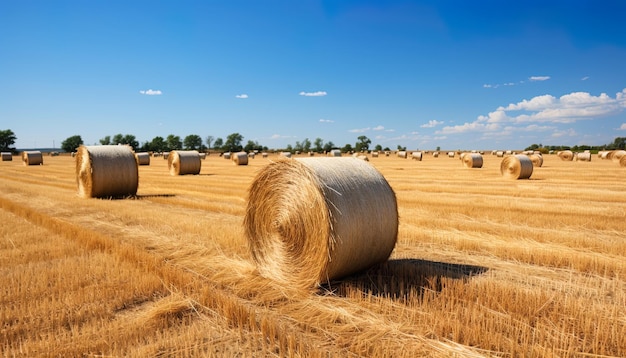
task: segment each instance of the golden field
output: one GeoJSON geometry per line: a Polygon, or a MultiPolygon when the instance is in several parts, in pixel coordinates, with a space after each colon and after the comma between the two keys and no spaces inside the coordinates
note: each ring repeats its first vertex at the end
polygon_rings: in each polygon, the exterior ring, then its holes
{"type": "Polygon", "coordinates": [[[563,162],[555,155],[545,155],[542,168],[535,168],[530,180],[506,180],[500,175],[500,158],[485,154],[482,169],[465,169],[458,158],[424,156],[421,162],[393,157],[370,158],[370,163],[384,175],[396,194],[400,219],[398,241],[388,263],[308,292],[283,287],[257,274],[242,228],[248,188],[258,170],[276,157],[250,159],[248,166],[236,166],[230,161],[211,154],[203,161],[200,175],[170,176],[163,157],[151,158],[150,166],[140,166],[137,198],[116,200],[78,198],[74,158],[69,156],[45,157],[43,166],[23,166],[18,157],[0,166],[0,356],[171,357],[419,357],[424,356],[447,357],[626,357],[626,168],[594,156],[591,162],[563,162]]]}

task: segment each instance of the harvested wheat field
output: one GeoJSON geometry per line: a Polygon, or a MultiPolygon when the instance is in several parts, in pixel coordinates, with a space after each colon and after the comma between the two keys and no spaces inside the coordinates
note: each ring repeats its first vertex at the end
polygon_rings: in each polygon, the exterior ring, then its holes
{"type": "Polygon", "coordinates": [[[25,166],[18,161],[0,162],[0,356],[184,357],[418,357],[422,356],[571,357],[626,357],[626,169],[609,160],[563,161],[556,155],[545,155],[542,167],[535,167],[529,179],[506,179],[499,170],[503,158],[485,154],[482,168],[467,169],[456,159],[426,155],[420,162],[394,156],[369,157],[369,163],[383,175],[397,196],[398,238],[389,260],[356,274],[308,289],[279,283],[259,275],[243,227],[249,189],[257,173],[279,155],[250,159],[248,165],[238,166],[213,154],[205,157],[199,175],[170,175],[167,160],[153,159],[149,166],[140,166],[137,196],[115,200],[78,197],[75,158],[65,155],[47,158],[41,166],[25,166]]]}

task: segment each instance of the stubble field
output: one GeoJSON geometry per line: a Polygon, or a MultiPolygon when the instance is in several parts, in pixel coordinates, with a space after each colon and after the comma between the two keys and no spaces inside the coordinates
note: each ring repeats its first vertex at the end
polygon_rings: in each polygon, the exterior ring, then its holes
{"type": "Polygon", "coordinates": [[[0,356],[19,356],[232,357],[407,357],[428,356],[585,357],[626,356],[626,168],[594,156],[591,162],[564,162],[554,155],[545,155],[543,167],[535,168],[530,180],[506,180],[499,172],[501,158],[485,154],[483,169],[466,169],[457,158],[425,156],[422,162],[394,157],[369,158],[396,192],[400,219],[398,241],[389,262],[306,293],[282,286],[258,275],[244,236],[243,222],[248,188],[259,169],[277,157],[251,159],[248,166],[236,166],[230,161],[211,154],[203,161],[200,175],[170,176],[164,158],[152,158],[149,166],[139,166],[139,189],[136,198],[116,200],[78,198],[74,160],[71,156],[45,157],[43,166],[24,166],[17,156],[12,162],[0,162],[0,356]]]}

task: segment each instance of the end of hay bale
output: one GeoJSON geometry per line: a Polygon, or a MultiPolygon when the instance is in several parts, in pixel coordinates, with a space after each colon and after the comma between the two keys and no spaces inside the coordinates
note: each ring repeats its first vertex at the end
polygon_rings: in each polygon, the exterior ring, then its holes
{"type": "Polygon", "coordinates": [[[387,260],[396,244],[398,228],[398,214],[395,194],[383,176],[369,163],[351,158],[301,158],[294,160],[279,160],[264,167],[257,175],[250,187],[244,227],[252,255],[261,274],[291,287],[311,288],[323,282],[343,277],[387,260]]]}
{"type": "Polygon", "coordinates": [[[25,151],[23,152],[22,153],[22,160],[23,164],[27,166],[36,165],[43,165],[43,156],[41,151],[25,151]]]}
{"type": "Polygon", "coordinates": [[[532,174],[533,170],[533,166],[532,162],[528,156],[524,155],[509,155],[504,158],[501,163],[500,169],[503,177],[509,179],[528,179],[532,174]]]}
{"type": "Polygon", "coordinates": [[[248,165],[248,154],[245,152],[236,152],[238,153],[234,153],[231,158],[234,164],[239,166],[244,165],[248,165]]]}
{"type": "Polygon", "coordinates": [[[174,150],[169,153],[168,160],[168,168],[170,175],[174,176],[183,175],[196,175],[200,173],[202,163],[200,157],[199,152],[194,150],[188,151],[174,150]]]}
{"type": "Polygon", "coordinates": [[[483,164],[483,158],[481,154],[477,153],[464,153],[462,160],[464,167],[469,168],[482,168],[483,164]]]}

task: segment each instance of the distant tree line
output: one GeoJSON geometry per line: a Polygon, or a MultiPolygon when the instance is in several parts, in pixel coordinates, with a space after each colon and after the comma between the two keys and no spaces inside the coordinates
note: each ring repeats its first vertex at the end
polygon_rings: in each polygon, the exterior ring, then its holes
{"type": "Polygon", "coordinates": [[[539,151],[543,153],[548,153],[551,151],[556,151],[571,150],[577,152],[588,150],[593,153],[597,153],[598,151],[611,150],[626,150],[626,137],[616,137],[613,142],[604,145],[596,146],[583,145],[565,146],[562,145],[558,146],[553,145],[547,146],[542,145],[544,144],[533,144],[524,149],[526,150],[539,151]]]}

